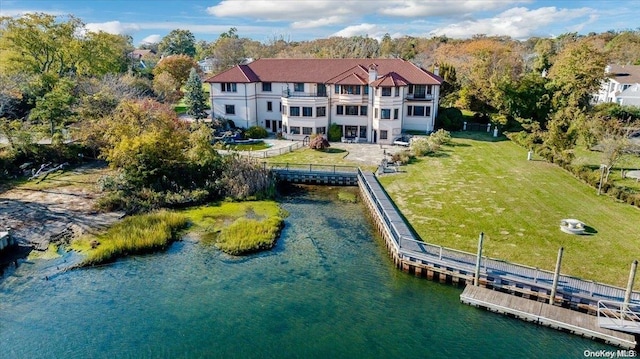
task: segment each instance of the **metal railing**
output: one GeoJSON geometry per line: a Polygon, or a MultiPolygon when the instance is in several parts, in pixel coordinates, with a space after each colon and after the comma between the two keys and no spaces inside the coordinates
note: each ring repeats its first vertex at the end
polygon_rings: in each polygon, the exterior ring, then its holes
{"type": "Polygon", "coordinates": [[[338,174],[349,173],[356,173],[359,168],[354,166],[340,165],[333,165],[311,164],[285,163],[274,163],[262,162],[266,169],[267,168],[277,171],[292,171],[308,173],[317,173],[317,172],[338,174]]]}
{"type": "Polygon", "coordinates": [[[597,313],[599,326],[610,329],[614,329],[624,331],[630,331],[640,333],[640,305],[632,304],[626,305],[622,302],[601,300],[598,303],[598,308],[597,313]]]}
{"type": "Polygon", "coordinates": [[[275,149],[269,149],[253,151],[235,151],[240,155],[248,157],[257,158],[266,158],[273,157],[288,153],[300,148],[305,147],[302,142],[297,141],[288,146],[275,149]]]}
{"type": "Polygon", "coordinates": [[[287,90],[283,90],[282,95],[283,98],[298,97],[327,97],[327,93],[325,92],[302,92],[287,90]]]}

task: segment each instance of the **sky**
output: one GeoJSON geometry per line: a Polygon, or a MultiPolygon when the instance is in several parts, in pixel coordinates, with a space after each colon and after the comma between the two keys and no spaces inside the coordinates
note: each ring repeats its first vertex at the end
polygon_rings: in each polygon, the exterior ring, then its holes
{"type": "Polygon", "coordinates": [[[394,37],[408,36],[421,37],[445,36],[453,38],[468,38],[477,34],[492,36],[505,35],[522,40],[532,37],[551,37],[570,32],[583,34],[613,30],[637,30],[640,16],[640,0],[617,1],[589,0],[544,1],[540,0],[171,0],[0,0],[0,16],[18,16],[31,12],[41,12],[63,16],[71,14],[81,19],[89,30],[131,35],[135,46],[145,42],[154,43],[174,29],[189,29],[198,40],[214,41],[222,33],[233,27],[237,28],[237,35],[266,43],[276,39],[299,41],[336,36],[365,36],[380,39],[387,33],[394,37]]]}

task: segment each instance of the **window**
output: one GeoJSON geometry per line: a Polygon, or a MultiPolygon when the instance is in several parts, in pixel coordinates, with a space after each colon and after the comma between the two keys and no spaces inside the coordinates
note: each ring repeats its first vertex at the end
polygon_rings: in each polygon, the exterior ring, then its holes
{"type": "Polygon", "coordinates": [[[400,92],[400,88],[399,87],[395,87],[395,97],[399,97],[400,92]]]}
{"type": "Polygon", "coordinates": [[[267,111],[271,112],[272,110],[273,112],[273,108],[272,103],[273,102],[269,101],[267,103],[267,111]]]}
{"type": "Polygon", "coordinates": [[[358,126],[345,126],[345,137],[348,137],[353,138],[357,137],[358,130],[358,126]]]}
{"type": "Polygon", "coordinates": [[[294,91],[297,92],[304,92],[304,83],[294,83],[294,91]]]}
{"type": "Polygon", "coordinates": [[[340,105],[339,104],[336,108],[336,114],[339,115],[343,115],[344,113],[344,106],[340,105]]]}
{"type": "Polygon", "coordinates": [[[359,129],[359,135],[358,137],[362,138],[366,138],[367,136],[367,126],[360,126],[359,129]]]}
{"type": "Polygon", "coordinates": [[[431,115],[431,107],[429,106],[408,106],[407,108],[407,112],[408,116],[417,116],[422,117],[431,115]]]}
{"type": "Polygon", "coordinates": [[[358,95],[361,93],[361,86],[349,85],[345,85],[341,86],[341,94],[345,94],[358,95]]]}
{"type": "Polygon", "coordinates": [[[364,86],[364,94],[367,95],[369,94],[369,86],[364,86]]]}
{"type": "Polygon", "coordinates": [[[367,106],[360,106],[360,115],[363,116],[367,116],[367,110],[368,110],[367,106]]]}
{"type": "Polygon", "coordinates": [[[397,119],[399,118],[399,109],[394,109],[394,117],[392,118],[397,119]]]}
{"type": "Polygon", "coordinates": [[[271,120],[267,120],[269,119],[265,120],[265,128],[270,129],[271,127],[271,120]]]}
{"type": "Polygon", "coordinates": [[[353,115],[358,115],[358,106],[351,105],[347,105],[346,107],[345,105],[345,114],[348,115],[355,116],[353,115]]]}
{"type": "Polygon", "coordinates": [[[271,92],[272,90],[272,84],[269,82],[263,82],[262,85],[262,91],[265,92],[271,92]]]}
{"type": "Polygon", "coordinates": [[[320,107],[316,107],[316,117],[325,117],[326,115],[326,107],[324,106],[320,107]]]}
{"type": "Polygon", "coordinates": [[[413,93],[413,97],[416,98],[424,99],[426,96],[426,85],[411,85],[409,89],[409,93],[413,93]]]}
{"type": "Polygon", "coordinates": [[[305,117],[311,117],[313,116],[312,111],[313,113],[313,108],[311,107],[302,107],[302,116],[305,117]]]}
{"type": "Polygon", "coordinates": [[[340,92],[340,87],[339,85],[335,85],[334,88],[334,92],[335,94],[339,94],[340,92]]]}
{"type": "Polygon", "coordinates": [[[391,110],[389,109],[381,109],[381,119],[390,119],[391,117],[391,110]]]}
{"type": "Polygon", "coordinates": [[[230,115],[235,115],[235,105],[225,105],[225,114],[230,115]]]}
{"type": "Polygon", "coordinates": [[[237,87],[236,83],[221,83],[221,91],[224,92],[237,92],[237,87]]]}
{"type": "MultiPolygon", "coordinates": [[[[278,128],[281,129],[282,129],[282,121],[278,121],[278,128]]],[[[285,127],[285,133],[286,131],[286,125],[285,127]]]]}
{"type": "Polygon", "coordinates": [[[326,85],[324,84],[318,83],[317,86],[317,96],[322,97],[326,97],[327,95],[326,85]]]}
{"type": "Polygon", "coordinates": [[[290,129],[290,133],[293,134],[300,134],[300,127],[296,126],[291,126],[290,129]]]}
{"type": "Polygon", "coordinates": [[[389,87],[385,87],[381,88],[381,96],[391,96],[391,88],[389,87]]]}
{"type": "Polygon", "coordinates": [[[300,116],[300,107],[294,106],[296,107],[292,106],[289,109],[289,116],[300,116]]]}
{"type": "Polygon", "coordinates": [[[381,140],[385,139],[384,140],[388,139],[388,131],[386,130],[381,130],[380,133],[380,138],[381,140]]]}
{"type": "Polygon", "coordinates": [[[316,134],[325,134],[326,132],[326,127],[317,127],[316,130],[316,134]]]}
{"type": "Polygon", "coordinates": [[[312,133],[313,128],[311,127],[303,127],[302,130],[302,134],[305,135],[311,135],[312,133]]]}

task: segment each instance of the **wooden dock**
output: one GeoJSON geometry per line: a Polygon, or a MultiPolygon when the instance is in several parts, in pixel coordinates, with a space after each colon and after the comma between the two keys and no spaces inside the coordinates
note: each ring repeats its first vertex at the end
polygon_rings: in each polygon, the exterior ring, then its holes
{"type": "Polygon", "coordinates": [[[531,322],[585,337],[598,340],[627,349],[635,349],[637,345],[636,338],[632,335],[599,327],[597,317],[541,302],[523,298],[483,287],[467,285],[460,297],[462,303],[500,313],[508,315],[531,322]]]}

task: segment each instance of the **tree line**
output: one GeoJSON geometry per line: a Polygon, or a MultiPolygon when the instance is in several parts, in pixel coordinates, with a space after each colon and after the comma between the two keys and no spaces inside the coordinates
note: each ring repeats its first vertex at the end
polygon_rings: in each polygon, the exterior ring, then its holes
{"type": "MultiPolygon", "coordinates": [[[[251,58],[271,57],[290,58],[401,58],[438,73],[443,79],[438,125],[449,130],[461,129],[463,120],[461,110],[474,111],[477,121],[492,122],[513,133],[512,138],[562,166],[572,162],[576,145],[593,146],[608,139],[619,148],[608,152],[615,154],[626,146],[624,130],[638,124],[639,109],[614,105],[593,106],[590,100],[606,76],[604,69],[608,63],[640,64],[640,31],[628,30],[581,35],[569,33],[553,38],[531,38],[523,42],[506,36],[494,37],[479,35],[463,40],[444,36],[425,38],[405,36],[394,38],[387,34],[380,40],[361,36],[292,41],[283,37],[274,37],[263,43],[241,36],[234,27],[210,42],[199,40],[188,30],[174,29],[157,44],[146,44],[141,47],[155,51],[148,60],[148,66],[140,68],[131,54],[134,49],[131,37],[86,31],[83,21],[72,16],[60,17],[44,14],[30,14],[25,16],[0,18],[0,133],[9,143],[2,150],[2,176],[12,175],[21,161],[44,162],[46,157],[68,157],[70,147],[80,146],[94,157],[104,158],[130,175],[130,183],[157,188],[196,188],[171,181],[171,176],[153,166],[195,161],[196,157],[173,158],[166,152],[128,157],[126,152],[172,150],[185,155],[195,149],[204,150],[205,145],[187,141],[197,129],[185,129],[177,123],[171,105],[184,97],[190,114],[197,118],[204,117],[205,100],[201,84],[202,73],[195,60],[215,58],[214,74],[251,58]],[[141,167],[154,174],[154,181],[125,163],[136,158],[160,159],[166,157],[166,161],[150,162],[141,167]],[[42,138],[51,138],[52,145],[45,150],[35,144],[42,138]],[[167,139],[147,136],[146,128],[159,136],[185,132],[167,139]],[[130,128],[121,134],[113,126],[130,128]],[[65,139],[74,139],[74,145],[65,144],[65,139]],[[143,118],[153,113],[153,121],[143,118]],[[135,123],[139,132],[130,129],[135,123]],[[125,125],[120,121],[129,118],[125,125]]],[[[608,162],[611,169],[616,160],[614,155],[608,162]]]]}

